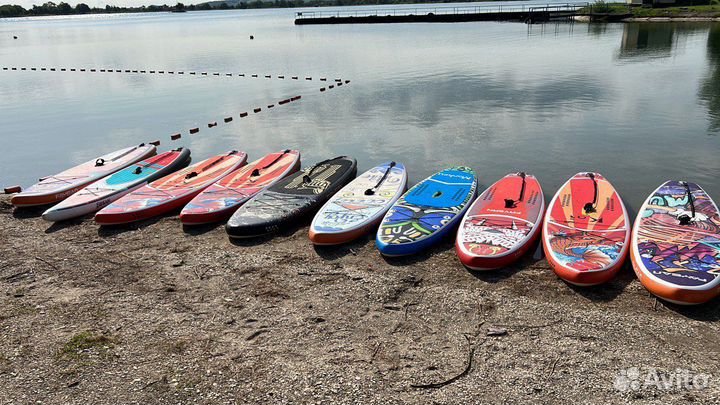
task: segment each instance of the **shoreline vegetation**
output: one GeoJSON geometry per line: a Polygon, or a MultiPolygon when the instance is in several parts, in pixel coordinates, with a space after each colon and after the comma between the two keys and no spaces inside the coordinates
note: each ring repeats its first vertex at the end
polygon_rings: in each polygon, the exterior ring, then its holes
{"type": "MultiPolygon", "coordinates": [[[[425,4],[447,3],[451,4],[456,2],[451,0],[428,1],[416,0],[384,0],[380,3],[376,0],[279,0],[267,1],[256,0],[232,4],[221,1],[216,1],[197,4],[185,5],[181,3],[171,6],[166,4],[135,7],[120,7],[108,5],[102,8],[90,7],[84,3],[79,3],[74,7],[65,2],[56,3],[49,2],[27,9],[18,5],[0,5],[0,18],[32,17],[40,16],[131,13],[162,12],[175,12],[244,9],[275,8],[334,7],[366,5],[425,4]]],[[[600,0],[589,6],[579,10],[580,13],[613,16],[625,16],[621,21],[665,21],[670,20],[695,21],[720,20],[720,0],[711,0],[709,4],[665,7],[647,7],[631,6],[625,3],[611,3],[600,0]]],[[[580,16],[575,19],[581,21],[597,21],[587,16],[580,16]]],[[[492,2],[497,0],[471,0],[468,2],[492,2]]]]}
{"type": "MultiPolygon", "coordinates": [[[[0,5],[0,18],[47,16],[62,15],[105,14],[126,13],[171,12],[246,9],[277,8],[330,7],[371,5],[420,4],[457,3],[457,0],[348,0],[274,0],[268,1],[253,0],[245,2],[239,2],[232,4],[222,1],[214,1],[197,4],[186,5],[181,3],[171,6],[166,4],[135,7],[120,7],[108,5],[102,8],[96,7],[90,7],[84,3],[79,3],[74,7],[65,2],[56,3],[52,2],[47,2],[41,5],[35,5],[29,9],[16,5],[0,5]]],[[[463,3],[487,2],[500,1],[498,0],[468,0],[463,3]]]]}
{"type": "Polygon", "coordinates": [[[576,17],[577,20],[584,21],[597,21],[602,19],[592,18],[606,16],[608,17],[619,16],[625,17],[619,21],[666,21],[670,20],[683,21],[697,21],[720,20],[720,0],[710,0],[709,4],[695,5],[687,5],[668,7],[647,7],[631,6],[625,3],[597,1],[589,6],[579,10],[579,14],[590,14],[590,16],[584,16],[576,17]]]}

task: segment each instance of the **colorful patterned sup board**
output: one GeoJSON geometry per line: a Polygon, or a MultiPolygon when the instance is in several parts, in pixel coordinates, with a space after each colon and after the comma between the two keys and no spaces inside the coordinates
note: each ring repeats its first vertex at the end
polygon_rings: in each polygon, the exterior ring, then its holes
{"type": "Polygon", "coordinates": [[[191,152],[187,149],[180,148],[175,150],[169,151],[144,160],[106,177],[86,187],[43,213],[42,218],[48,221],[60,221],[84,215],[97,211],[114,201],[144,185],[188,165],[191,152]]]}
{"type": "Polygon", "coordinates": [[[74,167],[55,175],[42,178],[39,182],[24,191],[13,196],[10,202],[16,206],[30,206],[45,205],[59,202],[99,179],[137,162],[155,155],[156,147],[152,145],[140,144],[140,145],[121,149],[107,154],[74,167]]]}
{"type": "Polygon", "coordinates": [[[544,196],[539,183],[534,176],[523,173],[513,173],[506,176],[492,185],[479,196],[468,210],[460,224],[456,240],[456,249],[461,262],[470,269],[481,270],[500,268],[513,262],[525,253],[539,237],[544,210],[544,196]]]}
{"type": "Polygon", "coordinates": [[[228,221],[226,228],[228,235],[232,238],[245,238],[258,236],[287,229],[296,226],[312,214],[335,193],[355,177],[357,170],[355,160],[344,156],[326,160],[287,177],[274,185],[262,191],[239,208],[228,221]]]}
{"type": "Polygon", "coordinates": [[[222,155],[217,155],[155,181],[128,194],[99,211],[95,216],[95,221],[102,225],[118,224],[147,219],[181,207],[208,186],[245,164],[247,156],[244,152],[232,151],[222,155]]]}
{"type": "Polygon", "coordinates": [[[596,285],[607,281],[613,277],[621,267],[627,255],[630,231],[628,214],[620,197],[611,184],[599,173],[579,173],[574,176],[560,188],[550,203],[543,225],[543,245],[548,260],[557,275],[569,283],[581,286],[596,285]]]}
{"type": "Polygon", "coordinates": [[[200,224],[227,220],[238,207],[260,191],[274,184],[286,176],[295,172],[300,168],[300,153],[295,150],[286,150],[276,153],[272,153],[237,170],[213,184],[195,197],[184,207],[180,214],[180,220],[187,225],[200,224]]]}
{"type": "Polygon", "coordinates": [[[415,185],[396,202],[384,217],[376,235],[376,244],[382,254],[388,256],[397,256],[413,254],[435,243],[451,231],[460,220],[475,196],[477,185],[475,173],[470,167],[454,167],[435,174],[415,185]]]}
{"type": "Polygon", "coordinates": [[[400,197],[406,189],[407,181],[407,175],[404,165],[393,162],[388,162],[367,171],[344,187],[325,204],[315,216],[310,227],[309,236],[312,242],[317,245],[329,245],[349,242],[369,232],[378,225],[383,216],[400,197]]]}
{"type": "Polygon", "coordinates": [[[705,302],[720,294],[720,216],[717,206],[704,190],[697,184],[677,181],[668,181],[651,194],[639,211],[632,236],[631,258],[636,275],[648,290],[662,299],[679,304],[697,304],[705,302]]]}

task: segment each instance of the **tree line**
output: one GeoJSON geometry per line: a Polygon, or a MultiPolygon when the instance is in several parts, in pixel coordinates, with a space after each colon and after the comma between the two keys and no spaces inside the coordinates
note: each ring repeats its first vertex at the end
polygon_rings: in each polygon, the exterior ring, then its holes
{"type": "Polygon", "coordinates": [[[0,18],[13,17],[59,15],[118,13],[155,12],[179,12],[201,10],[255,9],[260,8],[284,8],[307,7],[364,5],[392,4],[431,3],[452,3],[458,0],[328,0],[274,0],[268,1],[254,0],[235,4],[230,4],[223,2],[217,2],[186,5],[178,3],[172,7],[166,4],[135,7],[122,7],[106,5],[105,7],[91,7],[84,3],[79,3],[74,7],[65,2],[56,3],[52,2],[47,2],[41,5],[34,5],[29,10],[19,5],[0,5],[0,18]]]}

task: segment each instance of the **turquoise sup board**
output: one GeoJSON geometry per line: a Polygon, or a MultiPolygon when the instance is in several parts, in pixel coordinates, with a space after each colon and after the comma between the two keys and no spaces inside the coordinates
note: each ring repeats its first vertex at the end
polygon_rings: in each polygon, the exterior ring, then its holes
{"type": "Polygon", "coordinates": [[[477,183],[475,172],[469,167],[455,167],[436,173],[413,187],[396,202],[384,217],[378,230],[376,240],[377,247],[384,256],[397,256],[414,254],[437,242],[454,229],[461,219],[476,195],[477,183]]]}

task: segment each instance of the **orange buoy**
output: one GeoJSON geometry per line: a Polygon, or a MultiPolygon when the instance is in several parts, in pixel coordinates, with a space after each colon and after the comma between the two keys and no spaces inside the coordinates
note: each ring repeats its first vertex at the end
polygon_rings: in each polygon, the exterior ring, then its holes
{"type": "Polygon", "coordinates": [[[192,127],[189,131],[190,134],[194,134],[199,132],[199,128],[197,127],[193,128],[192,127]]]}
{"type": "Polygon", "coordinates": [[[4,188],[4,192],[5,194],[9,194],[18,193],[22,191],[22,190],[21,186],[17,185],[16,186],[8,187],[4,188]]]}
{"type": "Polygon", "coordinates": [[[149,143],[153,145],[158,146],[160,145],[160,140],[156,140],[149,142],[149,143]]]}
{"type": "Polygon", "coordinates": [[[225,123],[231,122],[234,119],[231,117],[225,117],[224,120],[225,123]]]}
{"type": "MultiPolygon", "coordinates": [[[[177,133],[170,136],[171,140],[176,140],[181,138],[181,134],[179,133],[177,133]]],[[[192,134],[192,129],[191,132],[192,134]]]]}
{"type": "Polygon", "coordinates": [[[245,117],[249,114],[247,112],[243,112],[239,114],[240,117],[243,118],[241,117],[245,117]]]}

